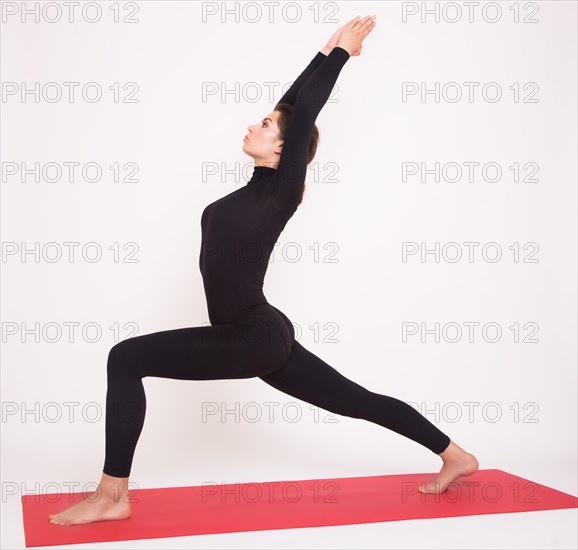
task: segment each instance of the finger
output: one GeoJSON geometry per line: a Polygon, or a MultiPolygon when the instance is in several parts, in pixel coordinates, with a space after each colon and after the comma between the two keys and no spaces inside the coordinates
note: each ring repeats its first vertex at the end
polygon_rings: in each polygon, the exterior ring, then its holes
{"type": "Polygon", "coordinates": [[[363,22],[362,25],[365,27],[370,26],[375,24],[375,19],[372,17],[363,22]]]}
{"type": "Polygon", "coordinates": [[[360,16],[357,16],[354,20],[352,27],[359,27],[364,24],[364,23],[367,19],[368,16],[363,17],[365,18],[360,18],[360,16]]]}
{"type": "Polygon", "coordinates": [[[357,29],[358,31],[363,32],[368,28],[372,28],[374,24],[374,19],[370,17],[370,18],[363,21],[358,24],[357,29]]]}
{"type": "Polygon", "coordinates": [[[360,19],[359,16],[358,16],[354,25],[354,27],[357,26],[361,27],[367,20],[369,16],[365,16],[365,17],[360,19]]]}
{"type": "Polygon", "coordinates": [[[370,28],[362,32],[362,39],[364,40],[370,33],[373,29],[373,27],[370,28]]]}
{"type": "Polygon", "coordinates": [[[367,34],[372,30],[375,25],[375,21],[365,25],[364,26],[361,30],[363,32],[366,34],[367,34]]]}

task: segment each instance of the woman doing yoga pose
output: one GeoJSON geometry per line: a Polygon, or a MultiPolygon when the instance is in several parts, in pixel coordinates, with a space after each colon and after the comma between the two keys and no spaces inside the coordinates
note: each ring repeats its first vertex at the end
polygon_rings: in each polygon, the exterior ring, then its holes
{"type": "Polygon", "coordinates": [[[343,67],[350,58],[360,54],[362,42],[375,26],[375,17],[355,18],[336,31],[323,50],[319,51],[279,101],[274,110],[258,124],[249,126],[242,149],[255,160],[252,176],[246,185],[211,203],[203,210],[201,219],[202,239],[199,260],[211,326],[174,329],[125,339],[112,347],[108,355],[105,436],[105,458],[100,485],[91,497],[49,518],[51,523],[71,525],[130,517],[130,506],[126,498],[133,456],[145,420],[146,402],[142,379],[147,376],[184,380],[240,379],[258,377],[278,390],[333,413],[376,423],[415,441],[442,457],[444,464],[435,482],[419,489],[423,492],[441,492],[456,478],[474,473],[478,466],[476,458],[462,449],[411,406],[395,398],[372,392],[346,378],[295,340],[293,325],[286,315],[267,301],[262,289],[270,255],[276,241],[301,201],[307,168],[315,153],[317,138],[316,118],[327,100],[343,67]]]}

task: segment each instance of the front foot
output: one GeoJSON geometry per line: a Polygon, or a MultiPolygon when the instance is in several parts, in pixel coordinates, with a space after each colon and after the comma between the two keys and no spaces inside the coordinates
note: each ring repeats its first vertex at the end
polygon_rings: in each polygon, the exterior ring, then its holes
{"type": "Polygon", "coordinates": [[[96,491],[80,503],[74,505],[57,514],[49,514],[49,523],[57,525],[64,525],[68,526],[86,524],[102,521],[128,519],[131,515],[131,509],[128,499],[128,478],[116,478],[103,474],[103,477],[96,491]]]}

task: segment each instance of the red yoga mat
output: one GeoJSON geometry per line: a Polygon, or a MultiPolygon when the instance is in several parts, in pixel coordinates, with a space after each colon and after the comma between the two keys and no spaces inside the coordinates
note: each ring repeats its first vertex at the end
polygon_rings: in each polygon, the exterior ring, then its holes
{"type": "Polygon", "coordinates": [[[90,493],[22,495],[23,517],[26,547],[120,541],[250,531],[371,523],[402,520],[449,517],[559,509],[578,507],[578,498],[568,494],[497,469],[487,469],[457,480],[441,495],[419,493],[418,486],[435,481],[436,473],[394,475],[247,483],[207,484],[199,486],[146,489],[139,489],[130,493],[132,516],[128,519],[69,526],[49,524],[47,515],[59,512],[88,497],[90,493]]]}

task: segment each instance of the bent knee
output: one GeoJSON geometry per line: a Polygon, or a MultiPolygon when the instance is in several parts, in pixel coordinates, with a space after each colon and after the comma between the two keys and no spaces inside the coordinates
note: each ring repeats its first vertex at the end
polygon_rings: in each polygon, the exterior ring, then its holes
{"type": "Polygon", "coordinates": [[[113,374],[123,370],[135,369],[134,361],[137,347],[135,342],[135,338],[129,338],[119,342],[111,347],[108,354],[107,363],[107,370],[109,374],[113,374]]]}

